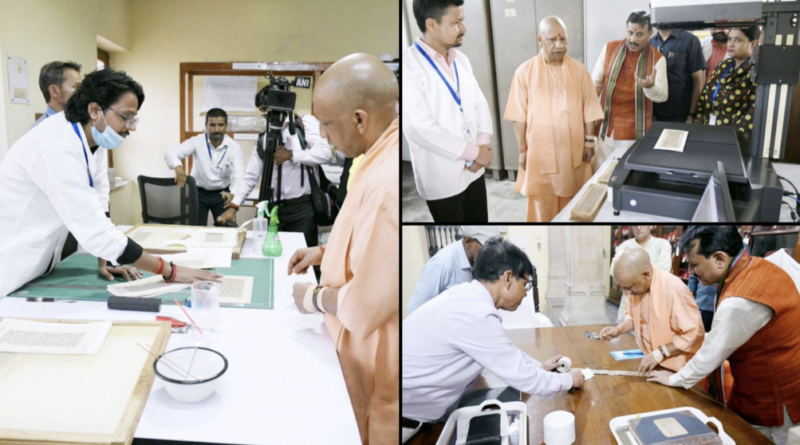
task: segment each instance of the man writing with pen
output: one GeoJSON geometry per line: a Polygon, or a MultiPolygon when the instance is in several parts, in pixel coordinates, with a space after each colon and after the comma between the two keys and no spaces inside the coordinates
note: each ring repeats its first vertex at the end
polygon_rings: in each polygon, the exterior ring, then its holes
{"type": "Polygon", "coordinates": [[[627,301],[624,320],[617,326],[605,327],[600,334],[604,340],[611,340],[624,333],[634,332],[637,344],[644,354],[638,372],[647,374],[658,365],[671,370],[678,370],[688,362],[702,345],[705,333],[699,310],[691,292],[681,279],[652,265],[649,255],[643,248],[632,247],[621,252],[612,269],[613,276],[626,295],[627,301]]]}
{"type": "Polygon", "coordinates": [[[212,212],[214,222],[225,210],[225,206],[233,197],[230,193],[231,187],[242,181],[244,174],[244,164],[242,151],[239,145],[225,134],[227,127],[227,112],[218,108],[211,108],[206,115],[206,132],[186,140],[177,148],[165,153],[164,158],[169,168],[175,170],[175,181],[179,187],[184,187],[187,174],[180,160],[192,155],[194,163],[191,175],[197,183],[199,207],[197,225],[207,226],[208,212],[212,212]]]}

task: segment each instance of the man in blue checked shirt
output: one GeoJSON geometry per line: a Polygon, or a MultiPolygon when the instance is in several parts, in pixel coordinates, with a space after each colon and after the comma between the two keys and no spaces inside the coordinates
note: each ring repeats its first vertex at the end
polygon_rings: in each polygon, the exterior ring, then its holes
{"type": "Polygon", "coordinates": [[[463,238],[446,246],[434,255],[423,268],[417,287],[408,304],[408,311],[409,315],[423,304],[455,285],[472,281],[472,267],[478,252],[488,239],[501,235],[497,226],[462,226],[463,238]]]}

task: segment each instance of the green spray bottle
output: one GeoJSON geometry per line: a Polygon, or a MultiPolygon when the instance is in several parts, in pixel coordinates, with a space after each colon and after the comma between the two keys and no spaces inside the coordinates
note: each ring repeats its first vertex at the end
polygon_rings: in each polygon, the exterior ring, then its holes
{"type": "Polygon", "coordinates": [[[263,254],[268,257],[280,257],[282,254],[282,245],[278,233],[278,207],[277,205],[273,207],[270,215],[268,231],[267,235],[262,248],[263,254]]]}

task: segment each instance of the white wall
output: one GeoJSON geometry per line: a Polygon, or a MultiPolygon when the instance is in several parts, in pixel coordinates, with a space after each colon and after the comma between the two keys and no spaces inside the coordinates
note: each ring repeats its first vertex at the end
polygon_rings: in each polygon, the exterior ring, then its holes
{"type": "Polygon", "coordinates": [[[407,310],[407,306],[416,288],[422,269],[429,258],[427,242],[423,226],[416,226],[402,225],[402,263],[401,267],[402,273],[402,315],[403,319],[408,315],[407,310]]]}
{"type": "Polygon", "coordinates": [[[626,38],[626,21],[631,12],[635,10],[650,10],[650,0],[586,0],[584,4],[585,10],[585,26],[586,44],[585,49],[587,69],[591,72],[597,60],[604,45],[611,41],[620,40],[626,38]]]}
{"type": "MultiPolygon", "coordinates": [[[[0,0],[0,39],[3,43],[1,51],[3,78],[7,77],[7,56],[21,57],[26,60],[28,68],[29,92],[29,104],[11,104],[7,98],[1,96],[5,108],[3,122],[6,127],[0,134],[5,133],[5,141],[9,147],[30,128],[35,121],[35,114],[43,112],[46,105],[38,85],[39,71],[43,65],[56,60],[71,60],[81,64],[85,73],[95,70],[97,57],[97,37],[101,36],[123,47],[128,45],[127,0],[0,0]]],[[[0,145],[0,162],[7,151],[0,145]]],[[[4,92],[9,90],[6,79],[1,86],[4,92]]]]}

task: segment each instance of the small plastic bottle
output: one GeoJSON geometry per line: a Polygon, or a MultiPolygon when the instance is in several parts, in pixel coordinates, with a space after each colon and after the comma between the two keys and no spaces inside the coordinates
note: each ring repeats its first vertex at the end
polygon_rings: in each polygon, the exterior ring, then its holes
{"type": "Polygon", "coordinates": [[[263,246],[264,240],[267,232],[268,224],[267,220],[265,217],[265,212],[264,208],[267,203],[265,200],[256,205],[257,209],[257,215],[253,222],[253,241],[254,250],[256,251],[263,246]]]}
{"type": "Polygon", "coordinates": [[[278,206],[274,206],[272,210],[269,221],[268,233],[264,242],[262,251],[265,256],[270,257],[280,257],[282,254],[282,245],[278,233],[278,225],[279,221],[277,216],[278,210],[278,206]]]}

